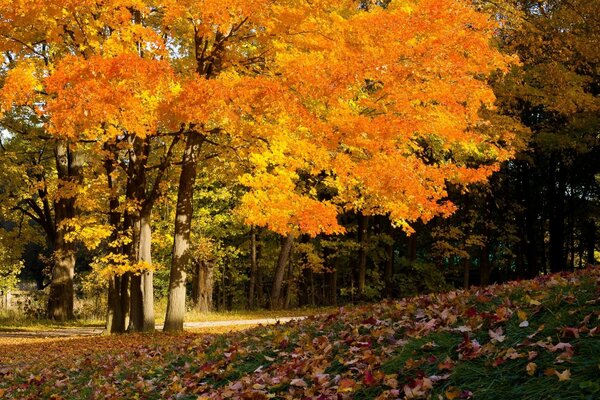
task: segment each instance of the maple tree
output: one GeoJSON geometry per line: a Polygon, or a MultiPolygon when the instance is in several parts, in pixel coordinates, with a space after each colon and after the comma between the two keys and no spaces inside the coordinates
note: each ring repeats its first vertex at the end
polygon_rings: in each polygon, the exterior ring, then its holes
{"type": "MultiPolygon", "coordinates": [[[[309,5],[302,2],[224,2],[123,1],[70,3],[49,2],[31,7],[24,3],[6,4],[7,12],[3,14],[3,48],[9,55],[3,93],[3,110],[24,120],[32,112],[39,121],[29,128],[42,129],[56,150],[56,190],[54,209],[57,231],[54,293],[63,293],[61,305],[51,306],[70,316],[69,306],[63,303],[71,298],[75,239],[86,239],[84,221],[96,235],[91,247],[109,240],[109,254],[99,260],[108,268],[111,313],[120,312],[116,330],[123,330],[128,311],[131,330],[153,329],[151,235],[153,206],[162,192],[164,174],[181,155],[166,325],[166,329],[182,329],[195,181],[202,146],[214,146],[223,158],[229,159],[247,190],[237,211],[250,225],[269,228],[287,238],[281,249],[273,290],[276,300],[292,239],[301,232],[313,235],[343,232],[337,218],[343,210],[389,215],[393,224],[411,232],[410,223],[452,213],[454,206],[446,199],[448,182],[464,185],[483,180],[512,154],[513,132],[498,129],[480,110],[493,108],[494,96],[484,77],[497,70],[505,70],[512,59],[499,53],[490,43],[497,24],[465,2],[403,1],[372,3],[322,1],[309,5]],[[91,174],[101,173],[107,184],[95,202],[84,198],[84,178],[97,185],[91,174]],[[26,22],[34,14],[43,22],[31,28],[26,22]],[[85,178],[84,164],[91,175],[85,178]],[[103,211],[110,219],[100,219],[103,211]]],[[[363,261],[359,287],[364,289],[365,265],[363,261]]]]}

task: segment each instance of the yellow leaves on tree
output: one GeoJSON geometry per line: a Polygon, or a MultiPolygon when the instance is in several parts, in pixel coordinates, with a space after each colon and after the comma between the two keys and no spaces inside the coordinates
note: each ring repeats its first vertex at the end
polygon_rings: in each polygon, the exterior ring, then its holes
{"type": "MultiPolygon", "coordinates": [[[[499,128],[483,130],[479,126],[488,124],[480,115],[482,108],[493,109],[494,96],[484,77],[497,70],[505,71],[512,59],[501,55],[491,43],[495,24],[489,17],[474,10],[467,1],[391,1],[388,7],[373,6],[361,8],[353,2],[319,1],[308,9],[298,2],[291,1],[274,9],[275,21],[270,27],[279,34],[274,41],[274,66],[278,79],[296,95],[308,114],[300,124],[308,130],[303,136],[291,135],[290,141],[297,150],[314,145],[327,150],[326,156],[317,163],[330,178],[326,182],[332,195],[323,203],[361,210],[367,213],[389,214],[395,224],[410,231],[409,223],[420,219],[426,222],[436,215],[449,215],[455,208],[445,200],[447,182],[463,185],[484,180],[505,160],[511,156],[512,134],[499,128]]],[[[251,194],[244,199],[251,215],[265,215],[266,200],[282,195],[245,177],[244,183],[263,194],[251,194]]],[[[265,170],[256,164],[254,181],[276,180],[282,175],[276,167],[265,170]]],[[[296,197],[314,198],[301,181],[308,178],[294,178],[296,197]]],[[[288,230],[298,227],[292,216],[298,212],[289,210],[288,230]]],[[[254,224],[266,223],[267,217],[251,218],[254,224]]],[[[335,227],[335,220],[325,224],[320,214],[320,224],[335,227]]],[[[288,202],[296,206],[302,203],[298,198],[288,202]]],[[[297,157],[299,150],[286,153],[290,157],[297,157]]],[[[281,141],[290,134],[283,130],[281,141]]],[[[280,207],[274,214],[282,215],[280,207]]]]}

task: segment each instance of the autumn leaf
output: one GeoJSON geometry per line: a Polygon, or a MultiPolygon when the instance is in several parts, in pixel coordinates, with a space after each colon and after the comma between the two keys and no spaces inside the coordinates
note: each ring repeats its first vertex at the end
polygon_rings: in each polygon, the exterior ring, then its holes
{"type": "Polygon", "coordinates": [[[532,362],[529,362],[526,367],[527,374],[532,377],[535,373],[537,369],[537,364],[532,362]]]}
{"type": "Polygon", "coordinates": [[[336,390],[340,393],[344,393],[353,392],[355,387],[356,387],[356,383],[354,380],[350,379],[342,379],[338,384],[338,390],[336,390]]]}
{"type": "Polygon", "coordinates": [[[571,379],[571,373],[569,369],[567,369],[562,372],[554,371],[555,375],[559,378],[559,381],[567,381],[571,379]]]}

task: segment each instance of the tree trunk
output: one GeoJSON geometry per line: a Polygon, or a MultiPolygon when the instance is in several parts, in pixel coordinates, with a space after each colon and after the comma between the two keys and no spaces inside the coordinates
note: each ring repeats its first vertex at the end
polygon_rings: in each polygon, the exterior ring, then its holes
{"type": "Polygon", "coordinates": [[[183,322],[185,311],[185,298],[186,270],[189,264],[190,257],[189,250],[190,245],[189,241],[193,214],[193,198],[196,175],[197,157],[203,141],[203,136],[192,132],[187,137],[179,183],[174,232],[174,241],[169,283],[168,301],[164,327],[164,331],[183,331],[183,322]]]}
{"type": "Polygon", "coordinates": [[[257,254],[257,237],[256,228],[252,225],[250,233],[251,240],[250,247],[250,276],[248,298],[248,309],[254,309],[255,305],[256,290],[257,282],[258,263],[257,254]]]}
{"type": "Polygon", "coordinates": [[[489,244],[486,242],[481,250],[480,267],[480,286],[485,286],[489,284],[490,277],[491,273],[491,266],[489,258],[489,244]]]}
{"type": "Polygon", "coordinates": [[[293,266],[292,262],[288,261],[288,264],[286,280],[286,291],[285,296],[284,309],[288,310],[291,306],[292,290],[293,280],[294,282],[293,275],[293,266]]]}
{"type": "Polygon", "coordinates": [[[550,269],[553,273],[562,271],[565,267],[564,234],[564,202],[565,188],[563,167],[559,165],[559,170],[555,175],[559,182],[554,181],[554,176],[550,178],[549,182],[550,188],[549,198],[551,206],[550,210],[549,229],[549,255],[550,269]]]}
{"type": "Polygon", "coordinates": [[[274,280],[272,286],[270,308],[274,310],[282,308],[281,299],[281,294],[284,275],[294,238],[293,234],[289,233],[286,237],[281,237],[281,246],[275,270],[274,280]]]}
{"type": "Polygon", "coordinates": [[[337,270],[334,268],[330,273],[330,302],[332,306],[336,306],[338,305],[337,298],[337,270]]]}
{"type": "Polygon", "coordinates": [[[587,264],[594,265],[596,264],[595,256],[596,236],[596,225],[594,220],[590,219],[587,224],[586,233],[586,243],[587,261],[586,259],[587,264]]]}
{"type": "Polygon", "coordinates": [[[413,233],[407,237],[407,256],[408,260],[411,265],[416,261],[417,255],[417,233],[415,232],[413,233]]]}
{"type": "MultiPolygon", "coordinates": [[[[155,330],[154,303],[153,270],[146,270],[141,273],[142,283],[142,315],[143,319],[142,324],[142,330],[147,332],[155,330]]],[[[143,209],[140,221],[140,231],[138,256],[140,261],[150,266],[152,265],[151,250],[151,212],[147,209],[143,209]]]]}
{"type": "Polygon", "coordinates": [[[359,247],[358,258],[358,295],[359,299],[364,300],[366,283],[366,271],[367,257],[366,248],[368,225],[368,217],[359,212],[358,219],[358,227],[357,238],[359,247]]]}
{"type": "Polygon", "coordinates": [[[129,325],[127,329],[128,332],[139,332],[143,331],[144,318],[143,313],[143,298],[142,275],[138,273],[133,273],[130,278],[130,316],[129,325]]]}
{"type": "Polygon", "coordinates": [[[199,312],[204,313],[212,311],[213,307],[213,267],[208,261],[199,261],[194,263],[195,268],[194,275],[193,289],[194,305],[195,309],[199,312]]]}
{"type": "Polygon", "coordinates": [[[464,260],[463,258],[463,288],[465,289],[469,289],[469,284],[470,277],[469,279],[470,271],[470,264],[469,259],[465,258],[464,260]]]}
{"type": "Polygon", "coordinates": [[[522,243],[524,250],[527,265],[525,272],[521,269],[516,273],[523,275],[527,278],[531,279],[538,275],[540,271],[540,264],[538,256],[538,238],[536,226],[538,219],[539,207],[534,198],[530,185],[530,169],[525,165],[522,170],[521,185],[521,189],[524,194],[525,222],[524,239],[522,243]]]}
{"type": "Polygon", "coordinates": [[[75,188],[83,182],[83,157],[81,153],[70,148],[66,142],[58,141],[55,153],[58,180],[58,191],[59,195],[55,203],[55,227],[56,233],[54,247],[54,260],[48,305],[48,314],[49,318],[60,321],[74,319],[73,311],[74,295],[73,280],[76,260],[74,243],[65,241],[67,231],[63,224],[70,219],[74,218],[77,214],[76,205],[75,188]]]}
{"type": "Polygon", "coordinates": [[[385,244],[385,251],[386,255],[385,264],[384,276],[385,294],[388,299],[393,298],[393,286],[394,264],[394,230],[389,221],[387,221],[388,227],[388,234],[390,238],[390,242],[385,244]]]}
{"type": "Polygon", "coordinates": [[[120,300],[121,312],[124,330],[129,324],[130,318],[130,287],[131,273],[127,272],[121,276],[120,285],[120,300]]]}

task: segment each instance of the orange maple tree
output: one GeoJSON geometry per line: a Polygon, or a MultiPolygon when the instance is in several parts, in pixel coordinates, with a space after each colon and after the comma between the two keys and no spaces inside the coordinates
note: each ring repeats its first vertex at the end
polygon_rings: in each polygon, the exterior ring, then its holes
{"type": "MultiPolygon", "coordinates": [[[[193,193],[198,154],[203,144],[215,145],[245,172],[239,179],[248,189],[239,211],[250,225],[266,226],[282,235],[300,231],[312,234],[342,232],[336,218],[342,210],[360,210],[368,214],[388,214],[394,223],[410,232],[410,222],[450,214],[454,207],[445,199],[448,182],[464,185],[483,180],[511,155],[511,133],[490,126],[479,111],[493,108],[494,97],[485,77],[496,70],[505,70],[511,61],[491,45],[495,22],[463,0],[403,0],[376,2],[347,0],[223,1],[124,0],[91,1],[3,2],[0,48],[10,55],[2,99],[3,109],[26,107],[21,116],[32,110],[57,143],[75,148],[76,141],[95,142],[94,151],[108,158],[126,151],[127,187],[122,189],[127,201],[123,213],[132,217],[133,260],[151,263],[150,249],[140,237],[150,231],[153,188],[148,198],[146,172],[154,138],[171,144],[158,169],[167,169],[178,141],[184,141],[177,201],[167,327],[182,329],[193,193]],[[30,26],[35,15],[40,24],[30,26]]],[[[146,286],[138,281],[137,296],[151,297],[151,275],[146,286]]],[[[75,218],[76,205],[71,204],[65,219],[75,218]]],[[[77,186],[80,176],[61,179],[77,186]]]]}

